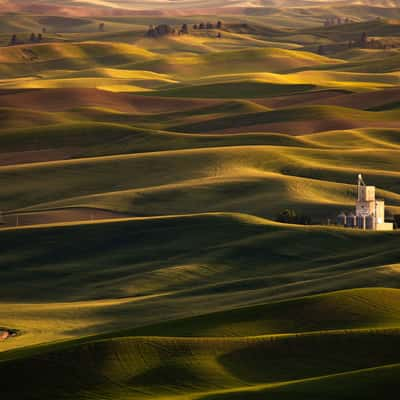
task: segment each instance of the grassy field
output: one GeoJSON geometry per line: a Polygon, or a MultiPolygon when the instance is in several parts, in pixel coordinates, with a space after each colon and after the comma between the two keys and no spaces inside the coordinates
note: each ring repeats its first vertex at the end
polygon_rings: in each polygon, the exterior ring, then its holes
{"type": "Polygon", "coordinates": [[[388,218],[400,214],[400,11],[391,4],[280,2],[261,7],[259,2],[194,0],[189,2],[131,1],[42,1],[31,7],[27,2],[0,2],[0,266],[0,357],[1,395],[18,400],[144,400],[303,400],[318,399],[338,400],[387,398],[398,389],[400,374],[400,253],[398,232],[368,232],[341,228],[332,224],[339,212],[354,210],[357,174],[362,173],[368,184],[377,185],[377,196],[385,200],[388,218]],[[186,22],[189,32],[154,38],[145,35],[150,26],[166,24],[178,31],[186,22]],[[287,209],[311,221],[310,225],[282,224],[276,220],[287,209]],[[213,22],[213,28],[195,29],[194,24],[213,22]],[[340,17],[342,23],[324,26],[331,17],[340,17]],[[40,41],[29,40],[32,33],[43,33],[40,41]],[[1,340],[3,332],[17,333],[1,340]],[[364,31],[368,42],[359,42],[364,31]]]}

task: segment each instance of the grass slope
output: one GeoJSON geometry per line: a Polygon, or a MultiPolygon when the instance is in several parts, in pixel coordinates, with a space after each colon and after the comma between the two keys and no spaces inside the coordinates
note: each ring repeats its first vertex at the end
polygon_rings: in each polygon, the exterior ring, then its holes
{"type": "MultiPolygon", "coordinates": [[[[365,379],[373,375],[373,383],[378,384],[382,394],[388,394],[395,385],[395,379],[398,375],[398,366],[394,365],[398,359],[399,331],[389,331],[381,334],[359,333],[343,335],[331,334],[295,336],[270,338],[207,339],[153,338],[125,338],[94,342],[27,358],[0,363],[0,370],[5,379],[4,392],[9,396],[31,399],[61,398],[92,399],[99,398],[112,399],[175,398],[180,394],[190,399],[198,398],[211,399],[240,398],[259,399],[270,391],[281,396],[299,390],[303,396],[320,391],[337,383],[352,384],[348,381],[352,376],[361,388],[365,387],[365,379]],[[24,386],[15,385],[16,376],[29,376],[24,386]],[[372,348],[376,349],[372,356],[367,349],[372,348]],[[335,358],[330,357],[332,350],[337,352],[335,358]],[[372,367],[378,370],[365,370],[372,367]],[[387,364],[386,368],[378,367],[387,364]]],[[[342,384],[332,392],[338,396],[330,398],[348,398],[342,384]]]]}
{"type": "Polygon", "coordinates": [[[384,126],[387,123],[398,120],[400,111],[398,109],[389,111],[374,112],[358,110],[335,106],[308,106],[306,107],[290,108],[271,111],[247,114],[231,117],[222,117],[209,121],[180,126],[176,129],[185,132],[213,132],[231,128],[254,126],[265,124],[295,122],[299,123],[305,121],[343,121],[351,124],[354,121],[361,121],[365,124],[372,122],[380,123],[384,126]]]}
{"type": "MultiPolygon", "coordinates": [[[[393,172],[396,164],[398,149],[384,149],[374,150],[369,148],[352,150],[279,146],[235,146],[229,147],[195,149],[119,155],[50,162],[40,162],[5,166],[1,167],[1,180],[8,190],[0,194],[5,209],[43,209],[73,206],[104,208],[111,210],[149,216],[226,210],[252,213],[272,218],[286,207],[294,205],[304,213],[310,213],[317,218],[329,215],[335,216],[340,209],[352,207],[355,187],[350,186],[356,173],[362,171],[382,189],[378,192],[380,196],[387,199],[390,206],[397,207],[399,203],[397,173],[393,172]],[[55,183],[50,187],[44,177],[55,183]]],[[[89,134],[87,141],[92,140],[89,134]]],[[[122,133],[117,129],[116,134],[122,133]]]]}
{"type": "Polygon", "coordinates": [[[136,336],[172,336],[219,337],[275,334],[342,329],[395,328],[399,326],[400,293],[398,289],[367,288],[369,289],[355,289],[311,296],[249,307],[164,323],[137,329],[130,332],[136,336]]]}
{"type": "MultiPolygon", "coordinates": [[[[4,283],[0,313],[3,325],[22,330],[22,335],[5,343],[7,348],[132,328],[184,317],[309,294],[356,287],[398,287],[397,233],[376,234],[330,228],[286,226],[247,216],[230,214],[209,214],[188,216],[123,220],[98,223],[5,230],[1,231],[1,278],[4,283]],[[10,284],[19,281],[18,291],[10,284]]],[[[142,332],[151,335],[246,335],[330,329],[398,327],[397,308],[398,291],[376,290],[352,291],[273,304],[170,324],[150,328],[142,332]],[[310,319],[307,310],[311,312],[316,315],[310,319]]]]}

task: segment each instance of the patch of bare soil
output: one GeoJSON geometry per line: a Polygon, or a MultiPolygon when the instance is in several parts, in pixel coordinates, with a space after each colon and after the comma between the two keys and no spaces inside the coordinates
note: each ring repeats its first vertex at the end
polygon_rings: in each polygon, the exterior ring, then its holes
{"type": "Polygon", "coordinates": [[[47,224],[83,221],[91,221],[111,219],[129,217],[129,215],[105,210],[89,208],[65,208],[62,209],[43,211],[20,213],[7,214],[3,216],[3,223],[2,227],[6,227],[27,226],[47,224]]]}
{"type": "Polygon", "coordinates": [[[22,108],[40,111],[64,111],[79,107],[102,107],[122,112],[139,113],[158,113],[189,110],[222,103],[222,100],[164,98],[162,97],[142,96],[128,93],[119,93],[104,91],[96,89],[63,88],[59,89],[37,89],[14,91],[0,91],[0,107],[9,107],[22,108]]]}
{"type": "Polygon", "coordinates": [[[13,165],[40,162],[56,161],[70,159],[74,157],[78,153],[79,149],[68,149],[54,149],[34,150],[30,151],[14,152],[0,153],[0,166],[13,165]]]}

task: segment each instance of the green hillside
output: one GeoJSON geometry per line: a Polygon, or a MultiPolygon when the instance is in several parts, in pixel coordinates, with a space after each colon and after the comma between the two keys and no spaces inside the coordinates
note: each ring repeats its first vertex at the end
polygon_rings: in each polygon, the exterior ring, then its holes
{"type": "Polygon", "coordinates": [[[157,335],[168,336],[209,336],[216,337],[245,336],[250,332],[255,335],[275,334],[343,329],[391,328],[399,326],[399,293],[397,289],[356,289],[306,297],[271,303],[265,305],[249,307],[180,320],[137,329],[128,334],[153,336],[157,335]]]}
{"type": "MultiPolygon", "coordinates": [[[[304,141],[302,147],[277,145],[207,147],[202,149],[189,149],[81,158],[70,160],[18,164],[1,167],[0,181],[7,185],[7,196],[0,197],[6,209],[41,210],[74,206],[101,208],[143,216],[178,214],[227,210],[237,212],[242,212],[274,218],[287,207],[294,207],[302,213],[315,217],[317,222],[325,222],[328,217],[334,218],[340,210],[350,208],[354,201],[355,189],[353,185],[355,173],[362,171],[379,185],[379,195],[386,199],[394,211],[399,206],[398,185],[398,175],[394,170],[397,160],[397,148],[343,150],[339,148],[307,148],[304,141]],[[52,181],[53,185],[49,186],[43,176],[52,181]]],[[[241,137],[226,137],[226,144],[241,137]]],[[[255,135],[256,140],[262,141],[264,137],[255,135]]],[[[186,144],[194,143],[189,139],[186,144]]]]}
{"type": "Polygon", "coordinates": [[[188,398],[242,398],[257,399],[266,394],[277,392],[278,398],[292,398],[298,390],[304,397],[312,393],[318,394],[326,388],[342,382],[333,392],[339,399],[348,398],[343,387],[354,385],[348,381],[353,378],[360,388],[364,387],[366,379],[372,375],[377,384],[394,388],[398,370],[398,365],[389,366],[398,358],[397,350],[399,338],[397,330],[384,333],[385,341],[380,341],[378,335],[360,333],[347,335],[338,342],[337,334],[294,336],[277,338],[229,339],[129,338],[95,342],[49,353],[43,357],[39,356],[0,364],[2,375],[6,377],[5,394],[10,395],[22,395],[32,399],[53,396],[83,398],[172,398],[183,394],[188,398]],[[16,390],[14,383],[15,375],[24,376],[30,371],[34,371],[27,385],[21,390],[16,390]],[[372,358],[364,351],[368,346],[377,349],[372,358]],[[334,360],[327,360],[333,349],[339,353],[334,360]],[[298,356],[308,364],[295,365],[298,356]],[[373,368],[382,364],[389,365],[384,368],[378,368],[375,376],[373,368]],[[79,365],[72,361],[81,359],[79,365]],[[312,378],[317,373],[321,378],[312,378]],[[284,372],[291,367],[291,373],[284,372]]]}
{"type": "Polygon", "coordinates": [[[379,122],[384,126],[386,122],[399,120],[400,110],[392,110],[384,112],[371,112],[331,106],[310,106],[306,108],[292,108],[240,115],[233,117],[232,116],[219,118],[210,121],[189,125],[185,125],[177,128],[184,132],[213,132],[234,127],[235,128],[242,126],[256,126],[260,124],[270,124],[280,122],[292,122],[334,120],[341,121],[362,121],[365,125],[369,122],[379,122]]]}
{"type": "Polygon", "coordinates": [[[191,216],[133,219],[95,223],[10,229],[1,232],[1,264],[7,263],[8,269],[1,272],[4,287],[0,312],[3,324],[21,330],[20,336],[3,344],[8,348],[102,333],[157,323],[163,321],[284,299],[289,301],[162,325],[147,328],[134,334],[190,336],[243,336],[316,330],[397,327],[397,291],[379,289],[343,292],[291,301],[292,297],[357,287],[397,287],[397,233],[378,234],[330,228],[288,226],[249,216],[233,214],[203,214],[191,216]],[[313,320],[301,310],[314,310],[313,320]],[[17,279],[20,288],[17,292],[11,284],[17,279]],[[321,316],[328,310],[330,318],[321,316]]]}

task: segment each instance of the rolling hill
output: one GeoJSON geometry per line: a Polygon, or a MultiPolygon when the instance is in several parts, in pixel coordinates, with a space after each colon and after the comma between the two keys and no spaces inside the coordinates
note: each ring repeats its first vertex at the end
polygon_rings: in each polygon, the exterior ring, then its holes
{"type": "MultiPolygon", "coordinates": [[[[282,299],[355,287],[397,287],[397,233],[368,234],[331,228],[286,226],[242,214],[212,214],[124,219],[93,223],[70,223],[63,226],[45,226],[34,228],[12,228],[2,232],[2,264],[7,261],[8,271],[2,271],[2,281],[11,283],[18,278],[21,290],[16,292],[8,283],[2,292],[2,324],[22,330],[22,335],[1,345],[14,348],[57,339],[68,339],[158,323],[163,321],[282,299]],[[293,248],[288,248],[287,242],[297,243],[293,248]],[[153,255],[153,247],[157,244],[157,255],[153,255]],[[15,251],[24,243],[24,251],[15,251]],[[40,253],[35,252],[41,242],[40,253]]],[[[397,327],[396,306],[397,292],[377,289],[358,292],[346,292],[262,306],[246,310],[206,316],[201,318],[147,328],[137,334],[189,336],[255,335],[316,330],[397,327]],[[317,316],[336,305],[337,313],[335,319],[331,311],[326,319],[317,316]],[[302,308],[316,312],[314,320],[299,312],[302,308]],[[378,302],[383,305],[372,314],[368,307],[378,302]]],[[[134,334],[122,331],[121,336],[134,334]]]]}

